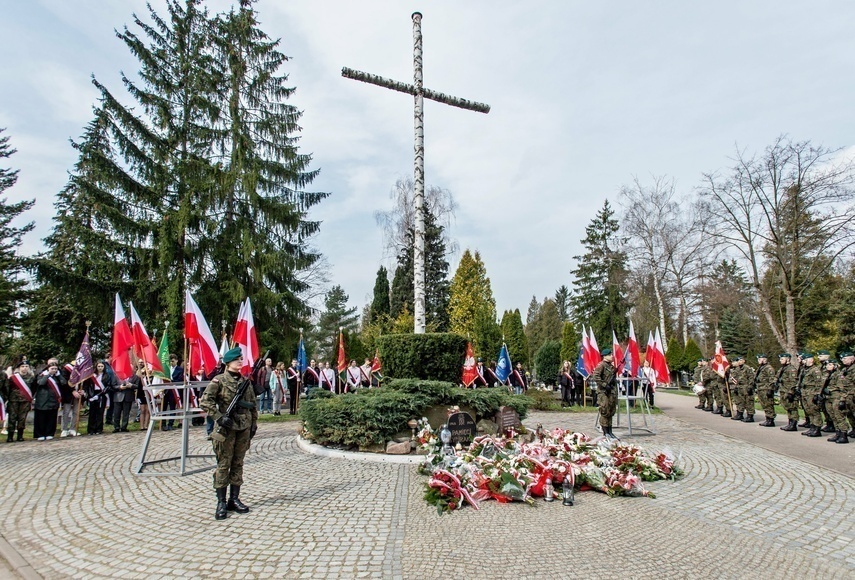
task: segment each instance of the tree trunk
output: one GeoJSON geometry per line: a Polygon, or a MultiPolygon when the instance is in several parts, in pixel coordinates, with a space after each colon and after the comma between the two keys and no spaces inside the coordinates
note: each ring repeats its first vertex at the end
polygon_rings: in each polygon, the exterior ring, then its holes
{"type": "Polygon", "coordinates": [[[755,284],[754,287],[757,292],[759,305],[762,312],[775,338],[783,350],[790,352],[787,342],[778,327],[775,321],[770,308],[768,302],[762,292],[759,284],[755,284]]]}
{"type": "Polygon", "coordinates": [[[788,352],[793,353],[797,352],[797,347],[795,323],[795,313],[794,298],[791,292],[787,292],[785,301],[786,333],[787,343],[786,347],[788,352]]]}
{"type": "Polygon", "coordinates": [[[665,313],[664,302],[661,290],[660,281],[654,274],[654,288],[657,302],[657,306],[659,313],[659,323],[662,342],[662,347],[664,352],[667,352],[667,340],[665,328],[665,313]]]}

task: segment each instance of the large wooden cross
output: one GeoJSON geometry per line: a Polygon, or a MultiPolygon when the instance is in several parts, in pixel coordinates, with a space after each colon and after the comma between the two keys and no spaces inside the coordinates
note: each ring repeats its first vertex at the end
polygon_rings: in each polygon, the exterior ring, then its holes
{"type": "Polygon", "coordinates": [[[489,105],[443,94],[423,87],[421,13],[416,12],[412,13],[414,45],[414,84],[408,84],[344,67],[341,76],[409,94],[414,96],[415,155],[414,164],[414,333],[424,333],[426,324],[425,309],[425,257],[424,252],[425,232],[424,209],[424,123],[423,100],[425,98],[456,107],[483,113],[487,113],[491,110],[489,105]]]}

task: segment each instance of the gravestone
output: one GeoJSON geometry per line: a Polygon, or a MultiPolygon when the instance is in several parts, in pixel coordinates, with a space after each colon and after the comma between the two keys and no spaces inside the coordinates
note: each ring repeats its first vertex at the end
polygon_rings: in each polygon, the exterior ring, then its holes
{"type": "Polygon", "coordinates": [[[476,434],[476,424],[472,416],[467,413],[461,412],[455,413],[448,417],[447,426],[451,433],[451,445],[454,446],[458,443],[462,445],[467,445],[471,443],[476,434]]]}
{"type": "Polygon", "coordinates": [[[500,434],[510,427],[518,428],[521,424],[518,413],[511,407],[507,406],[501,406],[495,417],[495,421],[498,427],[498,431],[500,434]]]}

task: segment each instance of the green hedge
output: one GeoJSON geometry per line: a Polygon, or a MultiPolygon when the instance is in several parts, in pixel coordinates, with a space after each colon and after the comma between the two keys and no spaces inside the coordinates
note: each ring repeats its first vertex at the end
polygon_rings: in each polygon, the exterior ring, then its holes
{"type": "Polygon", "coordinates": [[[529,401],[524,397],[510,395],[502,388],[480,389],[461,389],[448,382],[398,379],[379,389],[364,389],[350,395],[307,399],[301,406],[299,411],[307,429],[316,442],[350,447],[384,443],[400,432],[408,429],[407,423],[410,419],[422,417],[429,406],[437,405],[457,405],[472,408],[476,414],[476,420],[492,417],[502,405],[514,408],[523,419],[528,411],[529,401]]]}
{"type": "Polygon", "coordinates": [[[392,334],[378,337],[377,344],[383,365],[383,372],[388,378],[410,378],[450,382],[456,384],[460,384],[467,343],[467,339],[459,335],[450,333],[428,333],[424,334],[392,334]]]}

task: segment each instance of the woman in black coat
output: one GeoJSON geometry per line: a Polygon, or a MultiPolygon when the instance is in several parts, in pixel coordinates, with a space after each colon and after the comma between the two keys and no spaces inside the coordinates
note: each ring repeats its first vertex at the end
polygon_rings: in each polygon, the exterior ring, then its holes
{"type": "Polygon", "coordinates": [[[40,374],[36,382],[36,388],[34,394],[34,439],[41,441],[53,439],[56,434],[57,426],[57,416],[61,403],[61,390],[68,384],[59,371],[58,363],[52,361],[47,369],[40,374]]]}
{"type": "Polygon", "coordinates": [[[103,433],[105,405],[110,393],[117,386],[115,375],[107,371],[104,361],[99,361],[96,366],[95,374],[84,382],[84,390],[89,403],[89,415],[87,429],[88,435],[94,435],[103,433]]]}

